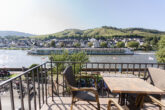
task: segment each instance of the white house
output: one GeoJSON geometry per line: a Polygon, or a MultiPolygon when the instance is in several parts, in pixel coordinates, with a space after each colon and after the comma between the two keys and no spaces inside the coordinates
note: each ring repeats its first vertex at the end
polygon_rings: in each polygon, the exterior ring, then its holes
{"type": "Polygon", "coordinates": [[[93,48],[99,48],[100,46],[100,42],[97,40],[96,39],[93,43],[92,49],[93,48]]]}

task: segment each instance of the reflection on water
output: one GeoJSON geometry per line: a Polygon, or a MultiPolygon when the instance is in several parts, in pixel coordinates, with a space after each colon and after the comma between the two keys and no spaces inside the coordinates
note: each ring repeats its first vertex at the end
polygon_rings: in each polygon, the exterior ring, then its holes
{"type": "MultiPolygon", "coordinates": [[[[28,55],[26,50],[0,50],[0,68],[9,67],[28,67],[32,64],[40,64],[46,61],[48,61],[48,56],[36,56],[28,55]]],[[[103,62],[120,63],[155,63],[157,62],[155,56],[156,55],[152,52],[147,53],[143,52],[135,52],[135,55],[105,55],[99,56],[101,55],[90,56],[89,59],[92,62],[103,62]]]]}
{"type": "Polygon", "coordinates": [[[152,52],[146,53],[138,51],[137,53],[136,51],[134,55],[116,55],[100,56],[92,56],[90,57],[90,61],[99,62],[104,62],[119,63],[156,63],[157,61],[154,53],[152,52]]]}
{"type": "Polygon", "coordinates": [[[34,56],[28,55],[26,50],[0,50],[0,68],[7,67],[29,67],[30,65],[35,63],[36,64],[40,64],[46,61],[48,61],[48,56],[34,56]]]}

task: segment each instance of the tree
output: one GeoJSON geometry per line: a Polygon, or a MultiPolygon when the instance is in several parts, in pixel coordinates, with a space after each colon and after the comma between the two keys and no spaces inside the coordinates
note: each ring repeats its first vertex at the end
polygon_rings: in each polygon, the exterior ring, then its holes
{"type": "MultiPolygon", "coordinates": [[[[59,61],[74,62],[82,62],[80,63],[82,64],[78,63],[74,65],[75,67],[75,72],[78,73],[82,65],[83,67],[83,63],[90,61],[89,60],[89,58],[86,53],[82,52],[75,53],[70,55],[68,51],[64,51],[64,53],[60,55],[58,55],[52,54],[49,58],[50,60],[55,61],[59,61]]],[[[56,74],[57,73],[57,65],[58,67],[58,72],[62,72],[65,68],[66,66],[67,65],[63,63],[59,63],[55,65],[56,67],[53,68],[53,70],[56,74]]]]}
{"type": "Polygon", "coordinates": [[[74,47],[78,48],[82,45],[80,43],[76,42],[74,45],[74,47]]]}
{"type": "Polygon", "coordinates": [[[51,47],[55,47],[55,41],[53,39],[50,44],[51,47]]]}
{"type": "Polygon", "coordinates": [[[46,38],[48,39],[52,39],[56,37],[52,35],[51,35],[50,35],[46,38]]]}
{"type": "Polygon", "coordinates": [[[117,42],[116,46],[119,48],[124,48],[125,47],[125,43],[123,42],[117,42]]]}
{"type": "Polygon", "coordinates": [[[145,50],[146,51],[152,50],[152,46],[151,48],[150,44],[146,43],[145,42],[142,46],[141,44],[141,48],[145,50]]]}
{"type": "Polygon", "coordinates": [[[162,37],[160,41],[158,43],[158,48],[161,49],[165,47],[165,37],[162,37]]]}
{"type": "Polygon", "coordinates": [[[146,37],[145,36],[144,41],[150,43],[150,40],[151,42],[153,38],[151,37],[146,37]]]}
{"type": "Polygon", "coordinates": [[[87,62],[89,59],[86,53],[82,52],[75,53],[73,54],[69,54],[69,52],[68,51],[64,51],[64,53],[60,55],[52,54],[49,58],[50,60],[55,61],[69,61],[82,62],[87,62]]]}
{"type": "Polygon", "coordinates": [[[135,41],[131,41],[127,43],[127,47],[128,47],[132,48],[137,49],[139,45],[139,42],[135,41]]]}
{"type": "Polygon", "coordinates": [[[161,63],[165,63],[165,37],[162,37],[160,41],[159,40],[158,44],[159,49],[156,54],[157,61],[161,63]]]}
{"type": "Polygon", "coordinates": [[[103,48],[107,48],[107,42],[104,41],[100,43],[100,46],[103,48]]]}
{"type": "Polygon", "coordinates": [[[165,63],[165,48],[161,48],[163,49],[159,49],[159,51],[157,51],[156,55],[157,61],[161,63],[165,63]]]}
{"type": "Polygon", "coordinates": [[[152,40],[151,41],[152,46],[157,45],[158,41],[158,37],[154,36],[152,40]]]}
{"type": "Polygon", "coordinates": [[[93,43],[92,42],[88,42],[88,47],[92,47],[93,45],[93,43]]]}

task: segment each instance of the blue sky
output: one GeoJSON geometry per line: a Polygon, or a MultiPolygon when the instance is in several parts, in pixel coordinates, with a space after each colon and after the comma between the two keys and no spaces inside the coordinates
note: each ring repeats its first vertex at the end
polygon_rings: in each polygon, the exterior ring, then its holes
{"type": "Polygon", "coordinates": [[[154,29],[165,31],[165,0],[0,0],[0,30],[10,30],[26,32],[34,34],[46,34],[53,33],[61,31],[65,29],[72,28],[86,29],[99,27],[104,25],[117,27],[121,28],[138,27],[154,29]]]}

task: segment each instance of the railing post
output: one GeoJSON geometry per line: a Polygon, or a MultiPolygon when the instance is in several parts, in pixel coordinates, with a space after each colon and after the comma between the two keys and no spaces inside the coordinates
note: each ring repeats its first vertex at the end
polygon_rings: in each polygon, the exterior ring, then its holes
{"type": "Polygon", "coordinates": [[[1,95],[0,98],[0,110],[2,110],[1,99],[1,95]]]}
{"type": "MultiPolygon", "coordinates": [[[[66,92],[65,90],[68,90],[64,88],[66,87],[65,84],[65,80],[64,75],[62,75],[63,79],[62,83],[63,81],[62,89],[63,87],[63,92],[62,91],[63,98],[65,94],[63,93],[66,92]]],[[[64,64],[62,65],[63,67],[61,68],[65,68],[64,64]]]]}
{"type": "MultiPolygon", "coordinates": [[[[96,80],[97,85],[98,83],[99,74],[98,76],[99,73],[99,69],[98,68],[99,66],[96,62],[97,66],[97,70],[96,68],[97,74],[96,78],[97,76],[96,80]]],[[[98,90],[98,87],[97,88],[98,90]]]]}
{"type": "Polygon", "coordinates": [[[42,93],[42,102],[44,105],[44,92],[43,79],[43,68],[41,64],[41,81],[42,85],[41,83],[42,93]]]}
{"type": "Polygon", "coordinates": [[[140,77],[141,73],[141,64],[139,64],[139,72],[138,77],[140,77]]]}
{"type": "Polygon", "coordinates": [[[26,82],[27,80],[27,86],[28,98],[28,104],[29,110],[31,110],[31,106],[30,95],[30,91],[29,84],[30,86],[29,79],[29,73],[27,73],[27,77],[26,82]]]}
{"type": "Polygon", "coordinates": [[[38,97],[39,109],[41,108],[41,104],[40,93],[40,77],[39,68],[37,68],[37,76],[38,88],[38,97]]]}
{"type": "Polygon", "coordinates": [[[47,71],[46,64],[45,62],[44,67],[45,79],[45,91],[46,103],[47,105],[47,79],[48,81],[47,75],[47,71]]]}
{"type": "Polygon", "coordinates": [[[135,64],[133,64],[133,76],[135,73],[135,64]]]}
{"type": "Polygon", "coordinates": [[[109,74],[111,70],[111,64],[109,62],[109,74]]]}
{"type": "Polygon", "coordinates": [[[116,71],[117,67],[117,64],[115,62],[115,74],[117,70],[116,71]]]}
{"type": "Polygon", "coordinates": [[[21,98],[20,96],[21,100],[21,110],[24,110],[24,100],[23,99],[25,94],[23,93],[22,80],[21,75],[19,78],[20,85],[20,89],[19,87],[20,91],[20,94],[21,98]]]}
{"type": "Polygon", "coordinates": [[[51,84],[52,96],[52,101],[54,101],[53,96],[53,68],[52,65],[53,67],[52,62],[53,59],[51,57],[51,84]]]}
{"type": "Polygon", "coordinates": [[[11,105],[11,109],[14,110],[15,110],[14,101],[13,90],[13,86],[12,81],[9,82],[10,86],[10,95],[11,105]]]}
{"type": "Polygon", "coordinates": [[[121,65],[121,73],[123,73],[123,62],[121,65]]]}
{"type": "MultiPolygon", "coordinates": [[[[81,75],[82,71],[81,73],[82,69],[81,64],[80,62],[80,79],[79,79],[81,83],[81,75]]],[[[80,86],[81,86],[80,82],[79,85],[80,86]]]]}
{"type": "Polygon", "coordinates": [[[103,74],[105,71],[105,64],[103,62],[103,74]]]}
{"type": "Polygon", "coordinates": [[[36,96],[35,83],[35,74],[33,69],[32,71],[32,76],[33,84],[33,88],[34,100],[34,110],[37,110],[36,103],[36,96]]]}
{"type": "Polygon", "coordinates": [[[127,73],[128,75],[129,68],[129,64],[127,64],[127,73]]]}
{"type": "Polygon", "coordinates": [[[75,66],[75,62],[73,63],[74,67],[74,77],[76,75],[75,66]]]}
{"type": "Polygon", "coordinates": [[[147,64],[145,64],[145,68],[144,79],[146,79],[147,69],[147,64]]]}
{"type": "MultiPolygon", "coordinates": [[[[87,86],[87,78],[85,78],[85,86],[87,86]]],[[[86,64],[86,76],[87,74],[87,62],[86,64]]]]}
{"type": "MultiPolygon", "coordinates": [[[[57,82],[56,80],[57,84],[57,94],[59,97],[59,70],[58,72],[59,66],[58,68],[59,64],[58,62],[57,64],[57,82]]],[[[53,75],[53,74],[52,73],[52,75],[53,75]]],[[[53,79],[52,78],[52,80],[53,80],[53,79]]]]}
{"type": "Polygon", "coordinates": [[[153,67],[153,63],[152,62],[151,67],[153,67]]]}
{"type": "Polygon", "coordinates": [[[159,66],[159,62],[157,65],[157,68],[159,68],[160,64],[159,66]]]}
{"type": "Polygon", "coordinates": [[[104,80],[102,79],[101,83],[102,87],[100,88],[102,88],[101,93],[103,99],[103,93],[104,89],[103,91],[104,85],[104,80]]]}
{"type": "Polygon", "coordinates": [[[97,63],[97,70],[99,73],[99,63],[97,63]]]}
{"type": "Polygon", "coordinates": [[[93,70],[94,71],[93,67],[93,63],[90,64],[92,65],[91,69],[92,71],[90,72],[92,73],[93,70]]]}

